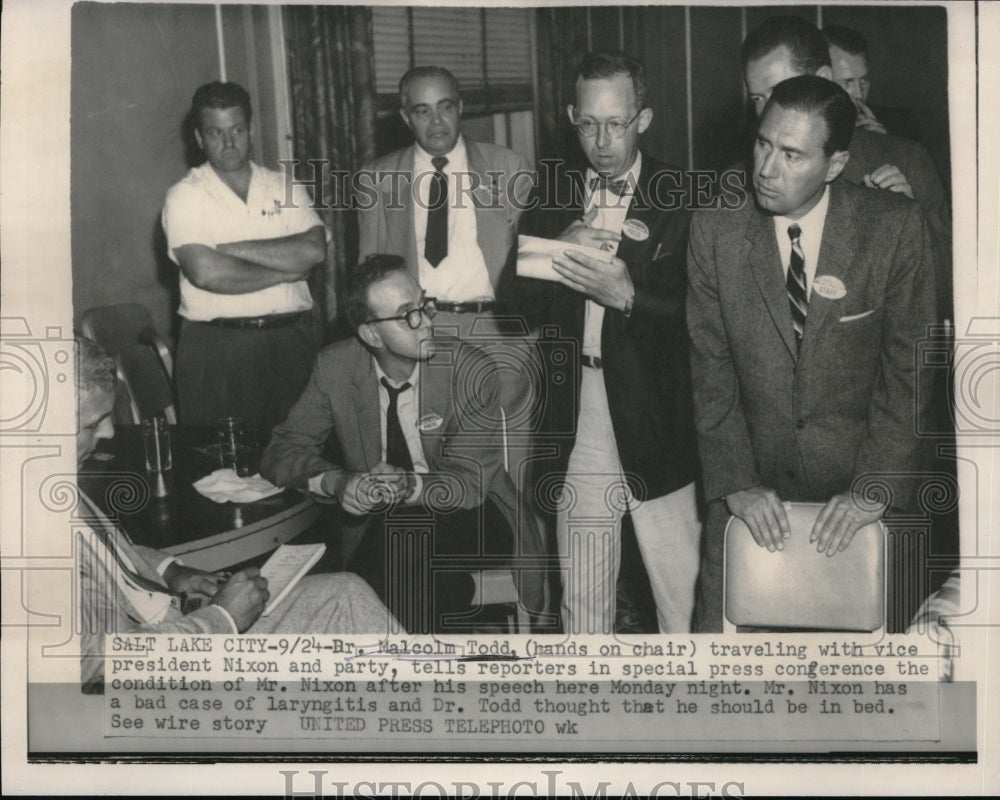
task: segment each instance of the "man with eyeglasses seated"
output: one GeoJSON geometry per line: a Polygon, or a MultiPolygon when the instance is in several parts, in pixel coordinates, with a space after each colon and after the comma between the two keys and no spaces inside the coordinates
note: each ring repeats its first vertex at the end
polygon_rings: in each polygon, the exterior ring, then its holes
{"type": "MultiPolygon", "coordinates": [[[[409,632],[462,632],[464,625],[455,617],[469,614],[474,588],[469,565],[508,563],[511,551],[527,560],[541,552],[541,542],[532,520],[519,513],[517,493],[504,468],[499,385],[494,362],[478,348],[452,339],[432,339],[433,303],[427,299],[401,257],[379,253],[367,257],[348,278],[345,307],[356,337],[332,344],[320,352],[305,390],[285,421],[276,427],[261,464],[261,473],[277,485],[298,488],[322,500],[338,503],[352,523],[343,533],[348,568],[366,579],[409,632]],[[342,456],[337,464],[324,456],[332,438],[342,456]]],[[[538,570],[515,573],[522,603],[530,610],[540,610],[542,599],[538,570]]]]}
{"type": "Polygon", "coordinates": [[[405,72],[399,83],[400,116],[415,139],[411,146],[389,153],[366,166],[356,175],[360,255],[389,252],[403,257],[410,271],[428,297],[435,298],[438,310],[437,330],[478,345],[496,360],[500,376],[501,402],[507,420],[511,474],[522,488],[521,468],[530,451],[530,429],[538,399],[537,381],[531,379],[540,372],[535,347],[512,299],[518,226],[534,184],[534,172],[524,155],[492,143],[474,141],[462,133],[463,103],[456,78],[440,66],[419,66],[405,72]]]}
{"type": "MultiPolygon", "coordinates": [[[[561,282],[552,284],[540,319],[559,325],[559,335],[576,342],[580,353],[573,380],[546,386],[552,449],[558,453],[547,465],[550,477],[565,475],[566,492],[555,513],[559,554],[568,561],[569,574],[563,589],[563,619],[567,632],[612,633],[616,609],[615,584],[621,558],[621,531],[624,515],[629,515],[650,581],[660,633],[689,631],[699,559],[700,525],[695,507],[696,446],[684,311],[686,236],[690,205],[685,174],[640,152],[639,137],[652,124],[653,110],[646,106],[646,80],[641,63],[620,53],[595,53],[583,59],[575,86],[575,104],[566,109],[588,163],[559,169],[554,186],[543,186],[526,226],[529,232],[567,242],[565,254],[553,260],[561,282]],[[573,244],[606,251],[610,258],[603,260],[573,250],[573,244]]],[[[546,288],[522,283],[526,295],[545,295],[546,288]]]]}

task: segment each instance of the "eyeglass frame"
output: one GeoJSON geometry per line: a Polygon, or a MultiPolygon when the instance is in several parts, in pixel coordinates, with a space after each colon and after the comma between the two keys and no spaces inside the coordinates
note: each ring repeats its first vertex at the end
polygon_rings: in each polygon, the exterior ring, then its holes
{"type": "Polygon", "coordinates": [[[405,321],[408,327],[412,330],[418,330],[423,321],[423,317],[426,316],[428,320],[433,320],[437,313],[436,304],[436,298],[430,297],[423,297],[421,305],[408,311],[403,314],[388,317],[365,320],[365,324],[370,324],[389,321],[405,321]],[[416,325],[410,320],[416,319],[416,325]]]}
{"type": "Polygon", "coordinates": [[[642,113],[646,109],[640,109],[632,118],[625,122],[618,120],[609,120],[602,122],[595,120],[591,120],[579,121],[574,118],[573,126],[579,135],[588,138],[595,138],[599,133],[601,126],[603,126],[611,138],[617,140],[624,138],[626,132],[642,113]],[[594,125],[594,129],[593,133],[587,134],[581,128],[589,123],[594,125]],[[608,127],[615,124],[615,128],[608,127]],[[619,133],[614,133],[615,130],[619,130],[619,133]]]}

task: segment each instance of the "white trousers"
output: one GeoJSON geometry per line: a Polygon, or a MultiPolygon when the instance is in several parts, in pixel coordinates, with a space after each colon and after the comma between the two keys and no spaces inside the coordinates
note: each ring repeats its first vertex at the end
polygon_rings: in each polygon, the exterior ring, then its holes
{"type": "Polygon", "coordinates": [[[559,552],[565,565],[562,613],[566,633],[610,634],[614,632],[616,583],[621,559],[621,523],[625,512],[630,514],[655,601],[660,633],[681,633],[690,631],[699,561],[701,527],[697,515],[694,483],[664,496],[637,502],[625,484],[610,416],[602,371],[584,367],[577,430],[556,523],[559,552]]]}

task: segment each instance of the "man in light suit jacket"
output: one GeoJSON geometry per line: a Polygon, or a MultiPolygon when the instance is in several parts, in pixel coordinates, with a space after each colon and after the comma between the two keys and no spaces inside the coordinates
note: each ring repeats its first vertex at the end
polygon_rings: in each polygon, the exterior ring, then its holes
{"type": "Polygon", "coordinates": [[[435,330],[481,346],[497,362],[511,448],[511,473],[517,476],[530,448],[529,430],[536,419],[537,389],[531,378],[538,373],[538,358],[519,310],[512,301],[518,225],[534,183],[534,172],[524,156],[499,145],[472,141],[461,133],[462,102],[457,81],[448,70],[433,65],[410,69],[400,80],[400,115],[416,139],[413,145],[381,157],[359,172],[357,201],[361,257],[378,252],[403,256],[412,275],[438,308],[435,330]]]}
{"type": "Polygon", "coordinates": [[[690,206],[685,173],[641,153],[638,138],[651,124],[653,113],[646,103],[645,72],[640,61],[620,53],[592,53],[584,59],[577,74],[575,104],[566,109],[588,161],[553,173],[554,185],[543,185],[526,226],[530,232],[565,242],[565,252],[553,260],[560,282],[533,287],[525,281],[524,292],[547,296],[541,318],[576,346],[570,381],[556,371],[546,388],[547,428],[548,478],[565,478],[564,502],[556,512],[557,540],[567,569],[563,595],[565,632],[612,633],[616,618],[616,582],[622,557],[621,534],[624,517],[630,518],[655,601],[658,629],[665,634],[690,630],[701,530],[696,504],[697,463],[686,328],[684,318],[686,239],[690,206]],[[606,260],[585,254],[574,244],[605,251],[606,260]]]}
{"type": "Polygon", "coordinates": [[[513,569],[522,604],[536,612],[542,605],[540,571],[527,563],[542,551],[536,526],[520,511],[516,491],[504,467],[499,388],[495,366],[480,349],[455,340],[431,339],[434,304],[426,299],[401,257],[376,253],[366,259],[352,272],[346,293],[348,314],[357,337],[327,346],[318,357],[306,389],[284,422],[276,427],[261,464],[261,473],[278,485],[295,487],[340,505],[357,523],[345,533],[350,568],[366,578],[411,631],[453,631],[446,616],[468,613],[473,591],[468,562],[490,555],[509,559],[511,551],[520,559],[513,569]],[[398,550],[412,553],[393,560],[399,534],[405,537],[416,531],[415,548],[400,543],[398,550]],[[337,464],[323,455],[330,438],[335,439],[343,459],[337,464]],[[427,615],[432,601],[436,610],[431,620],[427,615]],[[421,538],[425,530],[434,544],[421,538]]]}
{"type": "Polygon", "coordinates": [[[780,551],[790,532],[782,501],[820,502],[825,505],[810,535],[819,552],[832,556],[848,547],[856,531],[892,509],[914,509],[924,451],[915,433],[929,394],[926,374],[915,370],[915,345],[934,321],[935,291],[927,229],[916,204],[898,194],[857,187],[837,179],[846,165],[856,110],[846,93],[836,83],[807,74],[777,84],[761,116],[754,152],[753,188],[755,201],[736,211],[697,211],[693,217],[689,253],[688,323],[691,335],[696,418],[708,513],[695,629],[721,630],[721,572],[723,528],[730,513],[746,522],[758,545],[780,551]]]}
{"type": "MultiPolygon", "coordinates": [[[[89,693],[103,691],[105,633],[164,633],[197,634],[274,633],[381,633],[393,630],[397,625],[369,587],[355,575],[316,575],[303,578],[267,617],[260,616],[269,598],[266,581],[255,568],[244,569],[228,577],[184,566],[174,557],[136,544],[81,492],[77,518],[85,522],[88,531],[80,530],[79,569],[82,627],[82,689],[89,693]],[[181,596],[203,600],[204,605],[183,614],[181,596]]],[[[77,338],[78,431],[76,444],[78,465],[82,466],[100,441],[115,435],[111,417],[114,404],[115,364],[93,341],[77,338]]]]}

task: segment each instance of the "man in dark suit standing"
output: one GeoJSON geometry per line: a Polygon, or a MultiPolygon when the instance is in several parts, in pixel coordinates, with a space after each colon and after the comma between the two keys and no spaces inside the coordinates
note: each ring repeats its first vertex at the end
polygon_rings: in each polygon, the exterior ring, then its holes
{"type": "Polygon", "coordinates": [[[832,79],[843,87],[854,102],[858,110],[856,125],[875,133],[888,133],[921,142],[920,120],[911,109],[868,105],[868,98],[871,87],[868,44],[863,34],[859,31],[839,25],[826,25],[822,32],[829,45],[832,73],[832,79]]]}
{"type": "Polygon", "coordinates": [[[755,143],[752,187],[755,201],[736,211],[703,211],[693,216],[689,257],[688,323],[691,336],[696,418],[708,513],[695,628],[700,631],[721,631],[723,530],[730,513],[746,522],[758,545],[777,552],[790,534],[783,501],[821,502],[825,504],[809,537],[830,557],[847,548],[858,529],[882,517],[889,508],[913,509],[925,455],[916,434],[928,393],[926,378],[915,369],[915,345],[934,321],[935,289],[927,227],[916,204],[895,192],[880,192],[836,180],[847,165],[856,111],[848,95],[835,83],[805,74],[777,84],[763,110],[755,143]]]}
{"type": "Polygon", "coordinates": [[[431,339],[433,308],[398,255],[369,255],[352,273],[346,291],[347,313],[357,336],[322,349],[305,390],[283,423],[276,427],[261,464],[261,473],[277,485],[295,487],[339,506],[358,523],[343,535],[355,546],[344,553],[352,571],[364,577],[410,632],[456,632],[447,615],[468,614],[474,591],[468,561],[489,556],[508,558],[512,550],[523,558],[513,569],[522,605],[533,611],[541,610],[541,572],[524,564],[542,552],[535,524],[521,512],[514,486],[504,469],[499,386],[495,366],[479,348],[455,340],[431,339]],[[336,462],[327,459],[327,439],[335,439],[342,457],[336,462]]]}
{"type": "Polygon", "coordinates": [[[564,564],[563,617],[567,633],[612,633],[615,614],[615,584],[621,557],[621,521],[629,514],[651,584],[661,633],[689,631],[697,572],[700,529],[695,499],[696,459],[684,308],[685,284],[684,257],[688,216],[683,173],[640,153],[639,136],[649,127],[654,112],[646,106],[645,70],[637,60],[621,54],[597,53],[583,59],[576,83],[576,103],[566,109],[588,162],[577,170],[560,168],[540,193],[528,230],[566,242],[566,251],[552,262],[561,282],[553,284],[545,322],[557,324],[559,335],[576,343],[578,357],[568,385],[549,384],[546,398],[550,422],[551,442],[550,476],[565,476],[565,488],[556,519],[557,541],[564,564]],[[574,250],[574,244],[606,251],[604,260],[574,250]]]}

